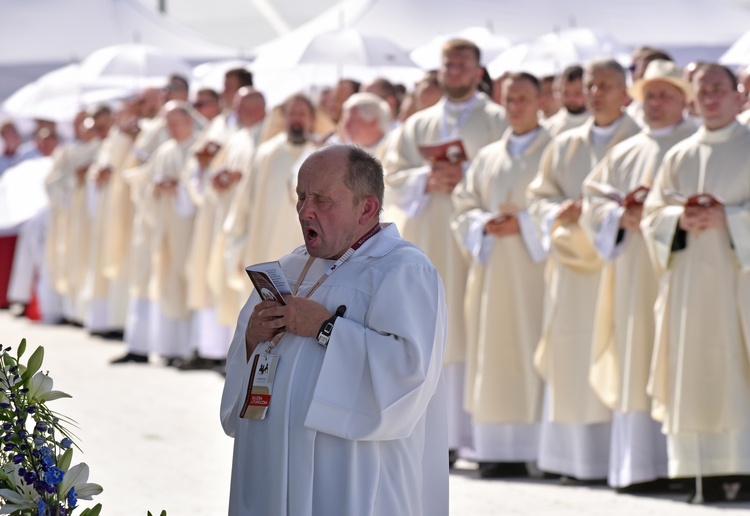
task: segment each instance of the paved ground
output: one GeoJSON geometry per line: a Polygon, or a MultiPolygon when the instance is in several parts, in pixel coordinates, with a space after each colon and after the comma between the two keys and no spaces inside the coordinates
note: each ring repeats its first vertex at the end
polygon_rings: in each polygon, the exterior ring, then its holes
{"type": "MultiPolygon", "coordinates": [[[[13,318],[5,311],[0,311],[0,344],[16,346],[22,337],[27,337],[30,350],[43,344],[46,354],[43,369],[48,370],[55,381],[55,388],[72,394],[74,399],[54,401],[52,407],[76,420],[80,427],[77,433],[84,454],[76,453],[74,463],[85,461],[91,468],[91,481],[104,485],[104,493],[96,499],[104,505],[105,516],[131,516],[166,510],[169,516],[212,516],[226,514],[232,441],[223,434],[217,417],[223,379],[213,372],[179,372],[161,365],[133,365],[109,366],[108,360],[125,352],[123,344],[91,337],[82,330],[70,327],[44,326],[13,318]]],[[[558,482],[546,480],[492,481],[478,479],[470,463],[460,463],[461,469],[451,474],[451,514],[456,516],[533,515],[577,516],[590,515],[637,516],[743,514],[750,510],[750,504],[727,504],[712,506],[690,506],[683,502],[684,495],[654,497],[619,495],[604,487],[561,486],[558,482]]]]}

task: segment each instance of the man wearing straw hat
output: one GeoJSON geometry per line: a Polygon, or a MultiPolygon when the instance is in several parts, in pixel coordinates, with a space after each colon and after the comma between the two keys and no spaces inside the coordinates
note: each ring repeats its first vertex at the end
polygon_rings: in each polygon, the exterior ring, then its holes
{"type": "MultiPolygon", "coordinates": [[[[662,276],[655,312],[657,332],[648,387],[653,400],[652,416],[662,422],[662,430],[667,436],[670,477],[697,476],[695,502],[702,501],[703,476],[750,475],[750,362],[748,358],[750,329],[750,164],[750,129],[735,120],[742,102],[736,79],[731,71],[717,64],[706,64],[696,72],[692,84],[698,110],[704,123],[694,135],[679,143],[666,154],[645,204],[641,227],[651,257],[662,276]]],[[[711,478],[706,484],[706,498],[734,499],[741,485],[711,478]]]]}
{"type": "Polygon", "coordinates": [[[638,134],[615,146],[585,180],[581,224],[605,262],[598,298],[590,381],[599,397],[613,412],[608,484],[612,487],[634,491],[657,487],[656,479],[667,477],[666,440],[658,423],[652,420],[650,413],[651,401],[646,388],[650,369],[654,331],[653,309],[657,292],[657,278],[651,265],[640,229],[643,202],[664,155],[673,145],[694,133],[697,127],[683,116],[690,94],[690,84],[683,79],[681,69],[671,61],[655,60],[649,64],[642,79],[633,85],[629,94],[642,105],[646,127],[638,134]]]}

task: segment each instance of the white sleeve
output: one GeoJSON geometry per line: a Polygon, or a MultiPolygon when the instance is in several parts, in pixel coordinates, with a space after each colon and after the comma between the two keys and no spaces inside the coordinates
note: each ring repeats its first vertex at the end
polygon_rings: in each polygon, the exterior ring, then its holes
{"type": "MultiPolygon", "coordinates": [[[[521,236],[532,260],[535,263],[541,263],[546,259],[549,251],[549,244],[545,247],[537,232],[532,219],[528,212],[524,210],[517,213],[521,236]]],[[[546,231],[547,238],[549,241],[549,230],[546,231]]]]}
{"type": "Polygon", "coordinates": [[[196,211],[196,207],[185,185],[180,182],[177,184],[174,202],[175,211],[180,218],[188,218],[194,215],[196,211]]]}
{"type": "Polygon", "coordinates": [[[620,221],[625,209],[622,205],[607,211],[596,231],[594,238],[594,246],[603,258],[610,261],[616,259],[622,248],[622,242],[618,246],[617,237],[620,227],[620,221]]]}
{"type": "Polygon", "coordinates": [[[441,376],[445,344],[446,308],[443,286],[437,271],[429,265],[411,263],[385,274],[371,298],[364,325],[342,317],[336,321],[328,346],[305,422],[307,428],[352,440],[389,440],[407,438],[424,414],[431,399],[438,387],[441,376]]]}
{"type": "Polygon", "coordinates": [[[430,167],[427,165],[413,169],[413,173],[409,177],[408,182],[398,189],[393,189],[391,199],[392,203],[406,213],[409,218],[416,218],[419,216],[426,205],[429,195],[426,191],[427,182],[430,171],[430,167]]]}

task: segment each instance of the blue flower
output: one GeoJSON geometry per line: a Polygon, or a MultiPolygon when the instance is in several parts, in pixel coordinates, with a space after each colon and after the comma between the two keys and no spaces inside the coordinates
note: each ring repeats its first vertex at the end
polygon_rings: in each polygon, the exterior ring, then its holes
{"type": "Polygon", "coordinates": [[[43,433],[47,431],[48,428],[47,425],[42,422],[38,422],[35,427],[35,432],[43,433]]]}
{"type": "Polygon", "coordinates": [[[44,477],[44,481],[51,486],[59,484],[62,480],[64,476],[64,471],[57,467],[52,467],[47,471],[45,472],[44,477]]]}
{"type": "Polygon", "coordinates": [[[67,501],[70,508],[75,508],[77,504],[77,494],[75,491],[75,487],[71,487],[67,494],[67,501]]]}
{"type": "Polygon", "coordinates": [[[46,516],[50,513],[47,506],[43,499],[40,498],[40,499],[37,505],[37,516],[46,516]]]}
{"type": "Polygon", "coordinates": [[[36,482],[38,481],[38,477],[35,472],[29,471],[24,474],[23,478],[27,485],[32,485],[36,482]]]}
{"type": "Polygon", "coordinates": [[[0,404],[0,408],[6,409],[10,409],[11,407],[11,405],[9,403],[5,402],[1,402],[0,404]]]}
{"type": "Polygon", "coordinates": [[[34,440],[35,445],[36,447],[40,447],[44,445],[45,441],[44,438],[38,437],[37,436],[34,440]]]}
{"type": "Polygon", "coordinates": [[[8,430],[12,428],[12,424],[10,423],[4,423],[2,426],[2,427],[4,430],[8,430]]]}
{"type": "Polygon", "coordinates": [[[53,456],[53,454],[52,450],[48,447],[45,446],[41,448],[40,451],[42,457],[48,457],[53,456]]]}
{"type": "Polygon", "coordinates": [[[13,457],[13,462],[16,464],[20,464],[24,461],[25,457],[25,455],[23,454],[18,454],[13,457]]]}
{"type": "Polygon", "coordinates": [[[12,443],[8,443],[10,444],[6,444],[3,448],[4,451],[9,451],[13,450],[16,446],[16,444],[12,443]]]}
{"type": "Polygon", "coordinates": [[[26,412],[30,414],[34,414],[35,413],[37,409],[36,406],[35,406],[31,405],[33,406],[29,406],[26,408],[26,412]]]}
{"type": "Polygon", "coordinates": [[[73,443],[72,440],[66,437],[65,439],[64,437],[60,443],[60,444],[62,448],[67,449],[71,447],[73,443]]]}
{"type": "Polygon", "coordinates": [[[55,464],[55,460],[54,456],[43,456],[41,459],[44,466],[48,467],[48,468],[54,465],[55,464]]]}

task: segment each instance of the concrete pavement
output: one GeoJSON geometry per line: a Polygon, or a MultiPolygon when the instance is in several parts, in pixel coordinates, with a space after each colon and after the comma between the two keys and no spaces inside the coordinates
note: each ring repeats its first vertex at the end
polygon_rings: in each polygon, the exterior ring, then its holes
{"type": "MultiPolygon", "coordinates": [[[[169,516],[219,516],[227,513],[232,442],[221,430],[218,415],[223,379],[214,372],[180,372],[159,364],[110,366],[109,360],[126,352],[123,343],[91,337],[81,329],[65,326],[47,326],[12,317],[5,311],[0,311],[0,345],[16,347],[23,337],[27,338],[30,352],[41,344],[45,347],[44,370],[48,370],[55,382],[55,388],[70,393],[74,398],[52,402],[51,407],[76,420],[80,428],[75,431],[84,454],[75,451],[73,463],[85,461],[91,469],[90,481],[100,483],[105,490],[96,500],[104,505],[104,516],[131,516],[166,510],[169,516]]],[[[459,461],[460,468],[451,474],[451,514],[455,516],[536,515],[574,516],[599,515],[626,516],[747,514],[750,503],[707,506],[690,506],[683,502],[685,495],[640,496],[620,495],[605,487],[563,486],[551,480],[480,480],[470,464],[459,461]]]]}

